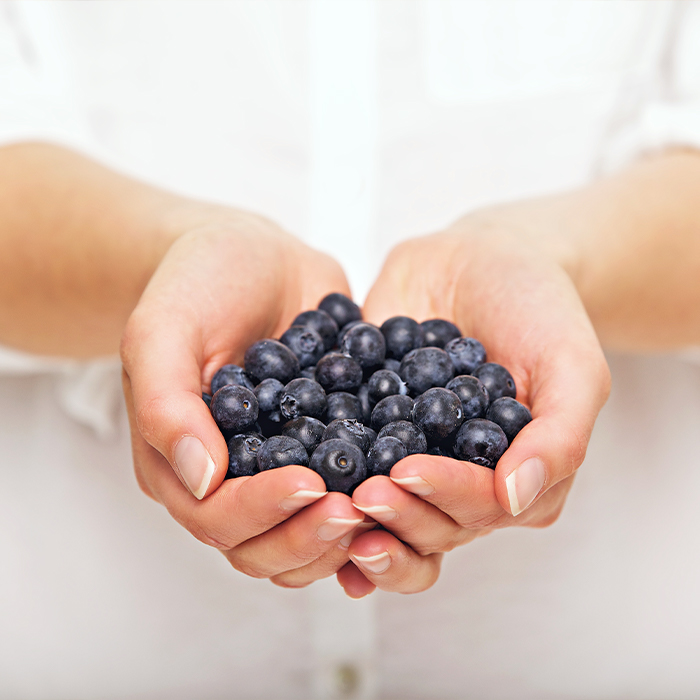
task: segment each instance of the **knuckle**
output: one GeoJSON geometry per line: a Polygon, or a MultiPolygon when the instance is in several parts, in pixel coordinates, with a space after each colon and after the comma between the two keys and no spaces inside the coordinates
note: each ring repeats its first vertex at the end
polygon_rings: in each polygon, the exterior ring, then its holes
{"type": "Polygon", "coordinates": [[[162,424],[163,420],[168,415],[168,398],[161,395],[157,395],[146,400],[136,407],[135,414],[136,425],[141,435],[151,444],[153,439],[159,434],[158,426],[162,424]]]}
{"type": "Polygon", "coordinates": [[[260,569],[260,567],[240,557],[234,556],[230,553],[228,553],[227,558],[232,567],[238,571],[252,578],[259,579],[265,579],[270,577],[269,572],[265,572],[260,569]]]}

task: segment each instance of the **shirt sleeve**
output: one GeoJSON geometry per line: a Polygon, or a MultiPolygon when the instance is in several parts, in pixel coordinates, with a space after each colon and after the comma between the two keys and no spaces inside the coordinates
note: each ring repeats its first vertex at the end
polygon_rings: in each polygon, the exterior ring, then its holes
{"type": "Polygon", "coordinates": [[[625,87],[628,94],[643,93],[634,101],[634,106],[622,103],[618,119],[618,126],[614,129],[602,155],[602,172],[612,172],[640,157],[671,148],[700,148],[700,2],[694,0],[687,2],[675,2],[671,11],[672,15],[669,23],[666,44],[659,56],[655,71],[655,79],[643,87],[633,76],[625,87]]]}

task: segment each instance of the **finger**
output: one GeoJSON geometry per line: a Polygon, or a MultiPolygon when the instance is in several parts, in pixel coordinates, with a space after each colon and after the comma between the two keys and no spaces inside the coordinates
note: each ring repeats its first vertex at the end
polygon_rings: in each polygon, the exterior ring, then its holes
{"type": "Polygon", "coordinates": [[[465,529],[451,517],[435,506],[401,488],[387,477],[381,476],[371,478],[356,488],[352,497],[354,506],[377,521],[386,529],[408,545],[420,555],[449,551],[478,537],[479,531],[465,529]]]}
{"type": "Polygon", "coordinates": [[[350,498],[343,494],[333,492],[271,530],[251,539],[224,553],[227,558],[236,569],[256,578],[269,578],[290,570],[299,568],[317,560],[327,552],[340,546],[340,540],[354,530],[364,519],[364,515],[353,507],[350,498]]]}
{"type": "Polygon", "coordinates": [[[357,538],[350,546],[349,552],[351,560],[371,583],[375,584],[379,589],[390,592],[415,593],[423,591],[433,585],[439,576],[442,554],[419,555],[388,532],[384,531],[372,531],[357,538]]]}
{"type": "Polygon", "coordinates": [[[372,593],[376,588],[375,584],[368,580],[351,560],[337,572],[337,578],[338,582],[350,598],[359,599],[372,593]]]}
{"type": "Polygon", "coordinates": [[[533,421],[525,426],[499,461],[495,473],[495,493],[500,503],[513,515],[518,515],[531,505],[549,488],[574,474],[583,461],[596,417],[607,399],[610,384],[609,371],[597,344],[576,344],[558,348],[551,356],[543,356],[532,376],[529,393],[532,405],[533,421]]]}
{"type": "Polygon", "coordinates": [[[273,528],[303,508],[321,499],[327,493],[321,477],[310,469],[300,466],[289,466],[259,473],[254,476],[226,480],[215,492],[200,502],[184,488],[162,456],[157,455],[158,462],[150,465],[144,472],[145,485],[167,509],[171,516],[199,540],[223,550],[228,550],[273,528]]]}
{"type": "Polygon", "coordinates": [[[304,566],[284,572],[271,578],[272,583],[286,588],[301,588],[309,585],[315,581],[334,575],[348,562],[348,550],[350,543],[360,535],[377,527],[377,523],[366,517],[365,520],[339,541],[338,546],[329,550],[316,560],[304,566]]]}

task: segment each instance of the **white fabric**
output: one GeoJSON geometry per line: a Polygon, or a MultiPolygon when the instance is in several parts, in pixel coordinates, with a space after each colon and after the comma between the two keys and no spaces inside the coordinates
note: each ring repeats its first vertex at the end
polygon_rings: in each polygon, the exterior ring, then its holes
{"type": "MultiPolygon", "coordinates": [[[[615,385],[561,520],[546,531],[502,531],[447,555],[439,584],[420,596],[374,595],[362,602],[346,601],[332,579],[301,591],[282,590],[231,571],[221,556],[199,544],[138,490],[133,477],[125,416],[115,409],[119,369],[108,361],[83,366],[1,353],[0,445],[3,479],[0,500],[0,698],[377,698],[385,700],[480,698],[698,698],[700,688],[695,652],[700,646],[700,563],[699,469],[700,369],[677,358],[611,358],[615,385]]],[[[259,0],[255,2],[11,3],[0,4],[0,138],[4,143],[40,137],[79,147],[122,171],[186,194],[258,211],[341,259],[361,300],[387,251],[401,238],[435,230],[475,207],[583,185],[599,171],[663,143],[698,144],[694,107],[700,85],[700,9],[696,3],[612,2],[380,2],[259,0]]]]}

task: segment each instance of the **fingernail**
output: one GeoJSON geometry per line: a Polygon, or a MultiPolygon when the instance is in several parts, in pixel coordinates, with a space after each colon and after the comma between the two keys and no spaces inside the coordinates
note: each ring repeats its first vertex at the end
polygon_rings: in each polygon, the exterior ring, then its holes
{"type": "Polygon", "coordinates": [[[327,518],[318,528],[317,534],[320,539],[328,542],[335,540],[347,534],[363,521],[359,519],[327,518]]]}
{"type": "Polygon", "coordinates": [[[527,508],[534,500],[544,485],[545,477],[545,470],[543,462],[538,458],[534,457],[527,460],[517,467],[506,479],[507,491],[512,515],[516,516],[527,508]]]}
{"type": "Polygon", "coordinates": [[[396,510],[386,505],[368,506],[367,507],[358,505],[353,503],[354,507],[366,514],[382,522],[393,520],[398,514],[396,510]]]}
{"type": "Polygon", "coordinates": [[[307,490],[299,490],[280,501],[279,505],[281,509],[289,511],[296,511],[318,500],[328,493],[326,491],[322,492],[307,490]]]}
{"type": "Polygon", "coordinates": [[[175,464],[187,487],[196,498],[201,500],[206,492],[215,471],[215,464],[201,441],[193,436],[185,436],[177,444],[174,451],[175,464]]]}
{"type": "Polygon", "coordinates": [[[361,534],[367,531],[376,527],[376,523],[372,522],[362,522],[352,531],[340,540],[339,545],[346,549],[349,548],[350,544],[361,534]]]}
{"type": "Polygon", "coordinates": [[[418,476],[410,476],[412,477],[398,478],[390,477],[393,482],[399,485],[408,491],[416,495],[423,496],[431,495],[436,490],[433,486],[422,478],[418,476]]]}
{"type": "Polygon", "coordinates": [[[382,574],[388,569],[391,564],[391,558],[388,552],[382,552],[382,553],[368,557],[364,557],[356,555],[351,555],[351,559],[362,569],[374,574],[382,574]]]}

